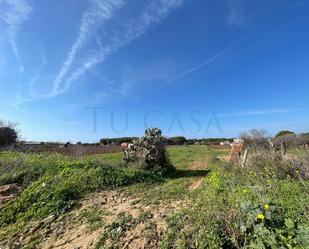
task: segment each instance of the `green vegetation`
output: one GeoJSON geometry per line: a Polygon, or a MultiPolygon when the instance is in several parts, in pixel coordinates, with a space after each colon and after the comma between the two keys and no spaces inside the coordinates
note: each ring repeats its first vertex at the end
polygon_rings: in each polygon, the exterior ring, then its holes
{"type": "Polygon", "coordinates": [[[276,136],[276,138],[288,135],[296,136],[296,134],[292,131],[284,130],[285,131],[280,131],[276,134],[275,138],[276,136]]]}
{"type": "Polygon", "coordinates": [[[118,138],[104,138],[100,139],[100,143],[104,145],[113,145],[111,144],[117,145],[121,145],[121,143],[132,143],[135,139],[136,141],[137,137],[122,137],[118,138]]]}
{"type": "Polygon", "coordinates": [[[178,136],[174,137],[164,138],[166,139],[165,143],[168,145],[182,145],[186,143],[187,141],[187,139],[185,137],[181,136],[178,136]]]}
{"type": "MultiPolygon", "coordinates": [[[[23,222],[39,220],[52,214],[56,215],[69,213],[90,192],[95,198],[95,191],[110,190],[120,187],[126,198],[143,210],[138,216],[133,217],[129,211],[118,213],[110,223],[105,218],[112,210],[102,206],[88,206],[80,211],[80,217],[90,233],[101,228],[102,233],[97,238],[93,246],[97,248],[121,248],[129,231],[137,231],[142,226],[141,234],[147,232],[145,239],[150,241],[154,248],[309,248],[308,191],[307,169],[308,153],[305,149],[297,152],[297,161],[280,162],[270,158],[255,156],[251,158],[253,163],[244,168],[228,166],[224,158],[228,156],[229,150],[198,145],[169,147],[168,152],[170,162],[177,170],[165,176],[159,176],[152,172],[126,167],[122,164],[122,153],[116,153],[85,157],[81,160],[74,160],[60,155],[44,154],[39,155],[7,152],[0,153],[0,168],[1,172],[0,185],[7,183],[18,182],[26,188],[18,198],[5,204],[0,214],[0,234],[16,234],[16,231],[23,231],[23,222]],[[153,211],[154,207],[159,207],[163,214],[159,221],[153,211]],[[157,234],[158,223],[166,222],[166,228],[157,234]]],[[[39,247],[42,238],[33,238],[29,248],[39,247]]]]}
{"type": "MultiPolygon", "coordinates": [[[[276,165],[271,165],[263,170],[259,168],[250,169],[228,168],[221,163],[212,168],[212,172],[206,178],[202,189],[191,194],[190,198],[193,200],[193,204],[189,209],[184,209],[168,218],[169,229],[162,243],[162,248],[170,248],[178,241],[182,241],[184,248],[279,248],[308,248],[309,224],[307,215],[308,201],[308,189],[303,183],[288,176],[278,178],[275,171],[276,165]]],[[[210,151],[214,160],[217,155],[216,151],[210,151]]]]}
{"type": "Polygon", "coordinates": [[[85,224],[86,222],[87,226],[87,227],[90,232],[94,231],[101,227],[105,225],[105,223],[103,219],[101,218],[107,213],[103,210],[87,210],[85,209],[81,211],[81,216],[85,224]]]}
{"type": "MultiPolygon", "coordinates": [[[[188,139],[182,136],[176,136],[174,137],[164,137],[164,143],[167,145],[183,145],[185,144],[190,145],[194,145],[195,143],[202,144],[218,144],[221,142],[229,141],[232,142],[234,138],[210,138],[192,139],[188,139]]],[[[121,143],[132,143],[133,141],[138,139],[138,137],[121,137],[119,138],[104,138],[100,139],[100,144],[105,145],[121,145],[121,143]]]]}
{"type": "Polygon", "coordinates": [[[0,148],[3,147],[15,144],[17,141],[18,135],[16,129],[16,124],[9,122],[4,121],[0,119],[0,148]]]}
{"type": "Polygon", "coordinates": [[[16,153],[6,152],[0,154],[1,158],[1,168],[5,173],[0,178],[2,183],[15,182],[26,183],[26,188],[17,200],[6,203],[0,215],[0,225],[9,224],[18,221],[26,221],[35,218],[42,218],[52,214],[58,214],[66,211],[72,208],[82,196],[93,191],[129,185],[135,183],[146,181],[155,181],[160,179],[158,176],[151,172],[139,170],[134,168],[127,168],[113,167],[87,159],[79,161],[74,161],[59,155],[29,155],[21,153],[16,153]],[[12,169],[5,166],[10,164],[19,165],[12,169]],[[54,158],[55,160],[51,163],[54,158]]]}
{"type": "Polygon", "coordinates": [[[102,244],[104,244],[109,238],[112,242],[109,248],[114,248],[119,240],[124,234],[127,230],[136,225],[136,221],[130,214],[120,213],[115,221],[107,226],[106,227],[105,231],[103,234],[99,239],[95,246],[96,249],[100,249],[102,244]]]}

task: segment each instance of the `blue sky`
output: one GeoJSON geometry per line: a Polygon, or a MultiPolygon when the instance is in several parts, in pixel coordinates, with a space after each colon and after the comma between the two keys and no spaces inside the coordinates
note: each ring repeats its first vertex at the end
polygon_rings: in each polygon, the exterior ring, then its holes
{"type": "Polygon", "coordinates": [[[166,136],[183,135],[190,137],[231,137],[251,128],[265,128],[272,134],[282,129],[290,129],[299,132],[309,131],[309,60],[309,2],[305,0],[221,0],[217,1],[205,0],[64,0],[60,1],[44,0],[0,0],[0,115],[2,119],[18,122],[23,139],[41,141],[96,141],[103,137],[135,136],[142,134],[145,127],[161,127],[166,136]]]}

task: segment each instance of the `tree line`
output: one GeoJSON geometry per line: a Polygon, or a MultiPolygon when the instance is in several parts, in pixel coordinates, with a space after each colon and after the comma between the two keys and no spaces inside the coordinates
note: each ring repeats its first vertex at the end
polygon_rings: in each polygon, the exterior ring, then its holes
{"type": "MultiPolygon", "coordinates": [[[[218,144],[225,141],[229,141],[232,142],[234,138],[212,138],[192,139],[187,139],[186,137],[182,136],[175,136],[173,137],[163,137],[163,140],[164,144],[169,145],[183,145],[204,144],[218,144]]],[[[121,137],[119,138],[104,138],[100,139],[100,143],[103,145],[120,145],[123,143],[132,143],[135,139],[136,141],[137,137],[121,137]]]]}
{"type": "MultiPolygon", "coordinates": [[[[296,146],[309,145],[309,133],[305,133],[297,134],[295,132],[287,130],[280,131],[273,137],[268,134],[265,130],[261,129],[253,129],[247,132],[240,134],[240,137],[248,143],[263,143],[268,145],[270,140],[276,145],[283,143],[288,146],[296,146]]],[[[182,145],[205,144],[203,145],[212,144],[219,144],[226,141],[233,142],[233,138],[200,138],[188,139],[183,136],[175,136],[173,137],[163,137],[164,144],[169,145],[182,145]]],[[[17,129],[17,125],[18,124],[6,121],[0,119],[0,147],[4,147],[16,144],[18,141],[19,133],[17,129]]],[[[92,145],[96,146],[101,145],[120,145],[123,143],[131,143],[139,138],[135,137],[120,137],[118,138],[102,138],[99,142],[95,143],[84,143],[78,142],[77,145],[92,145]]],[[[51,145],[54,143],[48,143],[42,142],[41,145],[51,145]]],[[[68,141],[67,145],[71,144],[68,141]]]]}

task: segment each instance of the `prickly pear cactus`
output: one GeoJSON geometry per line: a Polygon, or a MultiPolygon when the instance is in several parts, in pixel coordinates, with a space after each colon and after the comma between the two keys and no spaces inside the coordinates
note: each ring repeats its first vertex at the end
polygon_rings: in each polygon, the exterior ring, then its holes
{"type": "Polygon", "coordinates": [[[150,128],[145,131],[145,135],[136,140],[131,144],[128,147],[124,152],[124,160],[127,162],[132,162],[136,163],[138,167],[145,169],[159,169],[165,171],[169,171],[172,167],[169,163],[167,154],[165,148],[164,144],[161,130],[158,128],[150,128]]]}

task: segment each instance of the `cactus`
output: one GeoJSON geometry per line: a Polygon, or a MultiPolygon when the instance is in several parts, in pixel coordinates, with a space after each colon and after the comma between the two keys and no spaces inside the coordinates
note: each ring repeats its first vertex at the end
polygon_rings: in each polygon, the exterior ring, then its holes
{"type": "Polygon", "coordinates": [[[131,144],[129,144],[128,148],[124,152],[124,160],[128,163],[133,163],[139,167],[139,168],[152,170],[157,169],[164,172],[169,171],[174,168],[170,165],[167,154],[164,144],[161,130],[158,128],[150,128],[145,131],[145,135],[141,137],[136,140],[131,144]]]}

